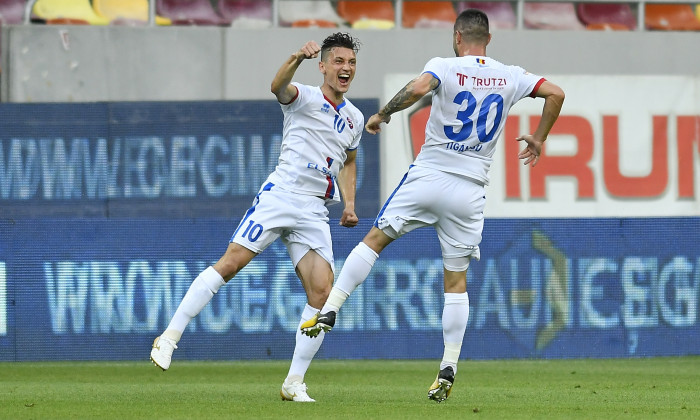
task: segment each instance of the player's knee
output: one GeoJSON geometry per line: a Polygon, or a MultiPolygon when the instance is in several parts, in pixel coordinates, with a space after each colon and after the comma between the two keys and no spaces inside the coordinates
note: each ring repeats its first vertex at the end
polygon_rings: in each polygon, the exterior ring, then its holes
{"type": "Polygon", "coordinates": [[[317,285],[308,288],[307,293],[308,303],[313,307],[318,308],[322,308],[329,296],[332,287],[331,283],[327,285],[317,285]]]}
{"type": "Polygon", "coordinates": [[[224,254],[217,262],[214,266],[215,270],[228,282],[232,278],[252,260],[257,254],[257,253],[235,243],[231,243],[224,254]]]}
{"type": "Polygon", "coordinates": [[[319,299],[326,300],[332,288],[332,281],[329,282],[318,282],[309,287],[309,292],[319,299]]]}

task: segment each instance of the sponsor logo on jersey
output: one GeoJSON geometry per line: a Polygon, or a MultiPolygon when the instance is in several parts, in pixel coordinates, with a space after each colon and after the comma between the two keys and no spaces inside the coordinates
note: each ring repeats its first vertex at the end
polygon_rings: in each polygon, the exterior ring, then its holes
{"type": "Polygon", "coordinates": [[[458,78],[458,83],[460,86],[464,86],[466,80],[468,80],[469,76],[464,74],[458,73],[456,73],[456,74],[458,78]]]}
{"type": "Polygon", "coordinates": [[[484,88],[499,88],[507,86],[507,78],[498,78],[492,77],[490,78],[472,77],[473,87],[475,89],[484,88]]]}
{"type": "Polygon", "coordinates": [[[320,172],[324,175],[328,177],[332,177],[333,175],[330,168],[321,166],[315,163],[311,162],[307,164],[307,168],[316,170],[320,172]]]}

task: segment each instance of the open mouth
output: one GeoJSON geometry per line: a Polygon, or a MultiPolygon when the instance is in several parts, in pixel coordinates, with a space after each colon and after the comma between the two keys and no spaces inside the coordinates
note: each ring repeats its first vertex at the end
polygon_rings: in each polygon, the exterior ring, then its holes
{"type": "Polygon", "coordinates": [[[349,84],[350,80],[350,75],[349,75],[342,74],[337,77],[342,85],[346,85],[349,84]]]}

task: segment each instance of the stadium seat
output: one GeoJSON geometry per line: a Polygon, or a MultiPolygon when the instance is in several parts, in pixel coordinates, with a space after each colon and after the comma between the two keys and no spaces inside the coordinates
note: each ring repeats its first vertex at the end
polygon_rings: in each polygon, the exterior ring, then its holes
{"type": "Polygon", "coordinates": [[[488,17],[490,29],[514,29],[517,25],[517,18],[510,2],[501,1],[483,2],[476,2],[462,1],[457,4],[457,12],[460,13],[467,9],[478,9],[486,13],[488,17]]]}
{"type": "Polygon", "coordinates": [[[301,27],[330,27],[342,25],[343,21],[328,0],[285,0],[279,2],[279,12],[280,24],[284,26],[301,27]]]}
{"type": "Polygon", "coordinates": [[[404,1],[403,4],[402,26],[406,28],[452,28],[457,15],[454,7],[452,1],[404,1]]]}
{"type": "Polygon", "coordinates": [[[371,19],[361,19],[352,24],[353,29],[392,29],[396,26],[394,21],[371,19]]]}
{"type": "Polygon", "coordinates": [[[534,2],[525,2],[523,12],[523,18],[525,27],[531,29],[571,30],[581,30],[586,28],[579,20],[573,3],[556,3],[534,2]]]}
{"type": "Polygon", "coordinates": [[[629,30],[633,30],[637,27],[636,17],[629,4],[625,3],[620,3],[616,4],[610,3],[579,3],[576,8],[578,17],[582,23],[586,25],[587,29],[629,30]]]}
{"type": "Polygon", "coordinates": [[[49,19],[44,22],[48,25],[91,25],[88,21],[82,19],[70,18],[52,18],[54,19],[49,19]]]}
{"type": "Polygon", "coordinates": [[[593,23],[585,25],[587,30],[593,30],[614,31],[628,31],[631,29],[627,25],[616,23],[593,23]]]}
{"type": "Polygon", "coordinates": [[[218,0],[217,9],[219,13],[232,27],[241,28],[268,28],[272,26],[272,5],[271,0],[218,0]]]}
{"type": "Polygon", "coordinates": [[[26,2],[25,0],[0,0],[0,21],[3,25],[12,24],[21,24],[23,21],[26,2]]]}
{"type": "MultiPolygon", "coordinates": [[[[147,23],[149,18],[149,7],[148,0],[92,0],[94,10],[96,14],[109,20],[112,25],[142,25],[147,23]]],[[[158,25],[167,25],[171,24],[171,20],[161,16],[155,15],[155,23],[158,25]]]]}
{"type": "Polygon", "coordinates": [[[690,4],[647,4],[645,10],[645,24],[647,29],[654,30],[679,31],[691,31],[700,30],[700,24],[690,4]]]}
{"type": "Polygon", "coordinates": [[[355,29],[392,29],[395,25],[395,10],[391,1],[374,1],[352,0],[339,0],[336,6],[338,14],[355,29]]]}
{"type": "Polygon", "coordinates": [[[304,20],[299,20],[292,22],[291,26],[295,28],[334,28],[339,26],[334,22],[329,21],[320,19],[302,19],[304,20]]]}
{"type": "Polygon", "coordinates": [[[158,15],[171,19],[173,25],[226,25],[229,23],[216,12],[209,0],[156,0],[156,10],[158,15]]]}
{"type": "Polygon", "coordinates": [[[48,24],[79,24],[102,25],[108,25],[110,20],[96,14],[93,9],[89,0],[37,0],[32,9],[32,14],[37,18],[44,21],[48,24]]]}

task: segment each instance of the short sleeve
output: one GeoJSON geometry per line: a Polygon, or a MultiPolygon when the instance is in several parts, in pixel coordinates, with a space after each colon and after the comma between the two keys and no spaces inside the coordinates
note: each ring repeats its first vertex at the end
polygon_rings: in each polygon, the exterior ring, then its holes
{"type": "Polygon", "coordinates": [[[287,104],[280,104],[284,111],[294,111],[302,106],[306,103],[311,96],[309,93],[311,87],[295,82],[290,83],[297,88],[297,93],[295,97],[287,104]]]}
{"type": "Polygon", "coordinates": [[[516,81],[517,90],[515,96],[518,100],[528,96],[532,96],[536,91],[536,90],[545,79],[543,77],[529,73],[523,68],[516,66],[511,66],[511,72],[516,81]]]}
{"type": "Polygon", "coordinates": [[[438,86],[442,83],[445,77],[446,68],[447,68],[446,62],[443,58],[439,57],[435,57],[428,61],[425,66],[421,74],[428,73],[432,74],[439,82],[438,86]]]}

